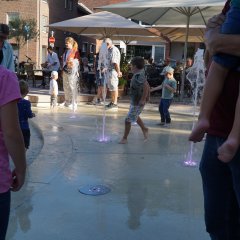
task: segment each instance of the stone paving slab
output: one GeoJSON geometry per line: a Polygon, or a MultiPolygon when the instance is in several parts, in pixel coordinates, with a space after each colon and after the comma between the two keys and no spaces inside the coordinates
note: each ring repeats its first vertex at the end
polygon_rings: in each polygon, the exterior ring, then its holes
{"type": "MultiPolygon", "coordinates": [[[[192,146],[186,139],[192,127],[193,116],[191,114],[192,107],[179,104],[172,104],[172,116],[173,122],[169,128],[163,128],[158,125],[159,115],[156,104],[149,104],[141,116],[143,120],[149,128],[150,140],[144,143],[142,134],[138,126],[132,126],[128,144],[124,145],[118,144],[123,132],[124,119],[128,109],[128,103],[120,102],[118,111],[105,111],[105,136],[109,137],[111,141],[102,144],[97,140],[102,136],[103,124],[103,107],[96,107],[80,103],[76,114],[65,108],[59,108],[55,111],[51,111],[48,107],[33,108],[38,116],[31,121],[38,126],[43,137],[43,147],[37,158],[29,164],[26,184],[21,191],[12,195],[12,207],[7,240],[56,240],[125,240],[184,240],[188,239],[201,240],[209,239],[205,231],[203,219],[203,203],[200,176],[197,168],[184,167],[183,163],[192,146]],[[105,195],[94,197],[79,193],[79,188],[90,184],[103,184],[111,188],[111,192],[105,195]]],[[[193,160],[199,162],[203,145],[202,143],[193,146],[193,160]]],[[[36,136],[32,136],[33,142],[36,136]]]]}

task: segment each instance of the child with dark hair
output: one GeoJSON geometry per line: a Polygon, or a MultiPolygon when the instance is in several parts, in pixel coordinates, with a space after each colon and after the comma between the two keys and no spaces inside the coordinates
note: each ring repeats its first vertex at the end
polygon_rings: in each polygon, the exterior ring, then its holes
{"type": "Polygon", "coordinates": [[[137,123],[140,127],[142,131],[144,136],[144,140],[146,141],[148,137],[148,129],[144,124],[140,117],[140,115],[144,108],[145,104],[148,100],[150,91],[149,85],[146,78],[144,69],[144,65],[145,63],[143,58],[141,57],[134,57],[131,62],[131,68],[134,75],[133,76],[131,80],[130,87],[130,97],[131,99],[129,111],[127,116],[125,120],[125,127],[124,134],[121,141],[118,143],[122,144],[126,144],[127,142],[127,138],[130,132],[131,128],[131,123],[137,122],[137,123]]]}
{"type": "Polygon", "coordinates": [[[29,100],[24,99],[24,98],[28,93],[29,91],[27,82],[23,80],[20,80],[19,83],[20,91],[22,98],[18,103],[18,109],[20,126],[21,128],[24,140],[25,147],[26,151],[29,147],[30,143],[30,130],[28,120],[30,118],[36,117],[35,116],[31,109],[31,104],[29,100]]]}

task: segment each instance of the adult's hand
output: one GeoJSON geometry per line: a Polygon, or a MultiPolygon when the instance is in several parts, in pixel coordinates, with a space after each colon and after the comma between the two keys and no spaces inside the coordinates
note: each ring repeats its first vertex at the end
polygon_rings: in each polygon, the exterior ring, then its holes
{"type": "Polygon", "coordinates": [[[209,52],[210,56],[211,55],[215,54],[218,50],[218,45],[221,38],[219,37],[221,36],[220,32],[220,28],[225,19],[225,17],[223,14],[219,14],[209,19],[205,33],[205,43],[206,47],[209,52]]]}
{"type": "Polygon", "coordinates": [[[118,73],[118,77],[122,77],[122,72],[120,70],[118,73]]]}
{"type": "Polygon", "coordinates": [[[207,26],[207,30],[211,28],[215,28],[221,26],[223,23],[225,19],[225,15],[221,14],[217,14],[219,15],[216,15],[209,19],[206,28],[207,26]]]}

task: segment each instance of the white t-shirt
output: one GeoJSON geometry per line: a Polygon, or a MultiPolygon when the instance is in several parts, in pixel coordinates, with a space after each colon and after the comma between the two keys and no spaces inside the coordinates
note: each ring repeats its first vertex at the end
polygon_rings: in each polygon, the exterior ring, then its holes
{"type": "Polygon", "coordinates": [[[118,64],[116,65],[120,66],[120,62],[121,56],[119,49],[115,46],[113,44],[112,48],[109,48],[108,51],[108,60],[109,64],[108,69],[111,70],[115,70],[114,64],[118,64]]]}
{"type": "Polygon", "coordinates": [[[57,97],[58,93],[58,84],[56,80],[55,79],[51,79],[50,81],[50,85],[49,94],[52,95],[53,95],[53,91],[57,97]]]}

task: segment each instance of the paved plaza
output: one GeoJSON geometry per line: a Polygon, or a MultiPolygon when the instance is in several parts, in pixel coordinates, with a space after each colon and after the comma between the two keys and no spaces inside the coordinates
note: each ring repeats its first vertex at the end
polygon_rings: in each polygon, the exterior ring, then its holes
{"type": "MultiPolygon", "coordinates": [[[[198,167],[187,167],[183,164],[191,148],[191,144],[187,141],[192,125],[193,118],[191,114],[194,110],[191,106],[174,103],[171,109],[172,115],[172,123],[170,127],[166,128],[159,126],[159,117],[157,104],[148,104],[142,115],[143,120],[149,128],[149,140],[144,143],[142,132],[138,126],[133,125],[127,145],[117,144],[122,136],[124,128],[124,119],[128,109],[128,103],[120,101],[118,111],[107,110],[104,117],[103,106],[92,106],[80,103],[76,113],[64,108],[59,108],[52,112],[48,106],[39,106],[32,109],[38,116],[31,121],[32,136],[30,149],[27,154],[28,158],[28,168],[26,184],[20,192],[12,194],[12,207],[8,232],[7,240],[188,240],[209,240],[204,224],[202,188],[198,167]],[[97,196],[85,195],[79,192],[80,188],[90,185],[100,185],[108,186],[111,190],[108,194],[97,196]],[[107,141],[103,142],[98,141],[104,136],[107,141]],[[105,130],[103,130],[103,119],[105,119],[105,130]]],[[[192,159],[199,163],[203,143],[193,145],[192,159]]]]}

